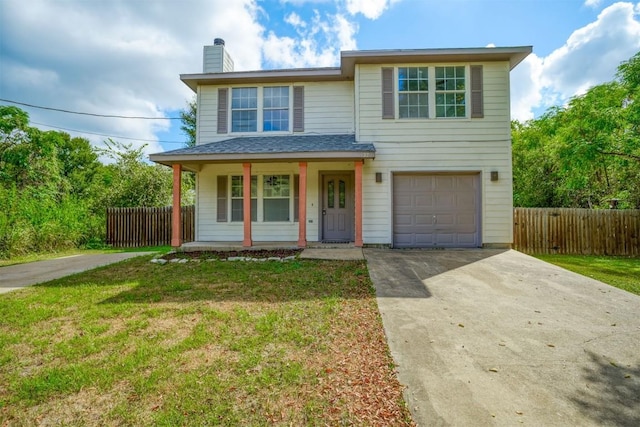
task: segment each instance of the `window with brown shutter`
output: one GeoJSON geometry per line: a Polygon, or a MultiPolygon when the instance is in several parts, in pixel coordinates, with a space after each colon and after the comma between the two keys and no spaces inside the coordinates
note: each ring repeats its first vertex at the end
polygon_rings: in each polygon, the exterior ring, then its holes
{"type": "Polygon", "coordinates": [[[304,132],[304,86],[295,86],[293,89],[294,94],[293,95],[293,132],[304,132]]]}
{"type": "Polygon", "coordinates": [[[394,87],[394,72],[393,68],[382,68],[382,119],[395,119],[395,103],[393,85],[394,87]]]}
{"type": "Polygon", "coordinates": [[[482,65],[473,65],[470,67],[471,81],[471,118],[484,118],[483,95],[483,69],[482,65]]]}
{"type": "Polygon", "coordinates": [[[218,88],[218,98],[217,121],[217,134],[224,134],[228,133],[228,88],[218,88]]]}

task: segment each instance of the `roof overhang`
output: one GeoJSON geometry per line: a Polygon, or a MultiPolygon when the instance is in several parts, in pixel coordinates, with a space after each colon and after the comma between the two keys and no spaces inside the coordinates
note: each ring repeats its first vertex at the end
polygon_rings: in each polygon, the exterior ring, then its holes
{"type": "Polygon", "coordinates": [[[341,51],[340,67],[250,71],[218,73],[183,74],[179,78],[195,92],[199,85],[218,85],[244,83],[272,83],[322,81],[348,81],[354,78],[356,64],[430,63],[490,62],[499,61],[509,62],[510,69],[514,68],[532,52],[532,46],[518,46],[510,47],[452,48],[397,50],[341,51]]]}
{"type": "Polygon", "coordinates": [[[494,47],[472,48],[449,48],[427,49],[399,50],[341,51],[341,68],[344,74],[353,73],[356,64],[379,64],[402,63],[445,63],[468,62],[492,62],[499,61],[509,62],[511,70],[516,66],[532,52],[532,46],[521,46],[517,47],[494,47]]]}
{"type": "Polygon", "coordinates": [[[159,153],[150,155],[149,159],[154,162],[169,166],[176,164],[186,165],[189,170],[196,170],[200,169],[189,165],[252,162],[250,163],[292,162],[309,161],[318,162],[341,161],[352,161],[370,159],[375,159],[375,152],[333,151],[322,151],[320,152],[290,152],[268,153],[234,153],[188,154],[167,154],[159,153]]]}
{"type": "Polygon", "coordinates": [[[250,71],[215,73],[189,74],[184,74],[180,75],[181,80],[195,92],[199,85],[249,83],[281,83],[294,81],[299,82],[336,81],[349,80],[342,73],[340,68],[333,68],[294,69],[288,70],[272,70],[250,71]]]}

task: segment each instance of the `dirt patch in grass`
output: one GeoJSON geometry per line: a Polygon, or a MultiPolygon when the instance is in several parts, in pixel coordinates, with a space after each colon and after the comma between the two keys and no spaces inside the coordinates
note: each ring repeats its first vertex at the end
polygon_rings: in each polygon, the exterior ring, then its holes
{"type": "MultiPolygon", "coordinates": [[[[130,261],[0,297],[0,312],[8,313],[0,333],[0,343],[13,340],[10,346],[0,346],[0,377],[7,386],[0,386],[0,425],[348,425],[407,426],[412,424],[387,346],[373,288],[364,262],[295,260],[283,263],[252,263],[210,262],[157,265],[144,258],[130,261]],[[17,309],[37,304],[53,306],[48,321],[56,328],[43,328],[41,322],[21,323],[17,309]],[[35,357],[33,344],[39,341],[44,357],[35,357]]],[[[259,255],[284,256],[282,252],[259,255]]]]}
{"type": "Polygon", "coordinates": [[[231,257],[247,257],[259,259],[274,257],[282,258],[299,255],[303,249],[284,249],[262,250],[248,250],[212,251],[196,251],[174,252],[165,255],[161,257],[162,259],[169,260],[177,258],[184,259],[198,259],[205,260],[210,259],[225,260],[231,257]]]}

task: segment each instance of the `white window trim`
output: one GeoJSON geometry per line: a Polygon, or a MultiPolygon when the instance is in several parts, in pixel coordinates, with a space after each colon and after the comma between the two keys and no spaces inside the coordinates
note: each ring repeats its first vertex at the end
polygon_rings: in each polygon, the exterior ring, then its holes
{"type": "Polygon", "coordinates": [[[441,120],[457,120],[455,121],[471,120],[470,101],[471,97],[470,80],[470,64],[463,64],[465,65],[445,63],[446,64],[402,64],[394,67],[394,86],[395,120],[402,122],[426,121],[441,120]],[[436,67],[465,66],[465,117],[436,117],[436,108],[435,71],[436,67]],[[428,118],[400,118],[399,101],[399,68],[408,68],[428,67],[428,118]]]}
{"type": "MultiPolygon", "coordinates": [[[[294,188],[295,174],[291,173],[273,172],[266,172],[258,174],[251,174],[257,177],[257,204],[257,211],[256,220],[251,223],[272,224],[292,224],[296,222],[294,217],[295,211],[295,190],[294,188]],[[264,184],[263,186],[264,176],[271,176],[274,175],[284,175],[289,176],[290,189],[289,190],[289,221],[264,221],[264,206],[263,202],[264,198],[263,193],[264,184]]],[[[238,224],[243,222],[241,221],[232,221],[232,200],[244,199],[245,198],[232,197],[232,182],[234,176],[242,176],[242,173],[229,173],[227,181],[227,193],[229,196],[229,203],[227,203],[227,207],[229,222],[231,224],[238,224]]]]}
{"type": "Polygon", "coordinates": [[[236,136],[274,135],[284,135],[293,134],[293,85],[289,84],[281,85],[266,85],[258,86],[250,84],[244,85],[229,86],[228,97],[229,112],[227,120],[228,124],[229,134],[236,136]],[[287,87],[289,90],[289,103],[288,107],[289,125],[289,131],[263,131],[264,125],[263,121],[264,117],[264,87],[287,87]],[[234,132],[232,124],[233,111],[232,104],[233,89],[246,87],[253,88],[257,88],[257,128],[255,132],[234,132]]]}

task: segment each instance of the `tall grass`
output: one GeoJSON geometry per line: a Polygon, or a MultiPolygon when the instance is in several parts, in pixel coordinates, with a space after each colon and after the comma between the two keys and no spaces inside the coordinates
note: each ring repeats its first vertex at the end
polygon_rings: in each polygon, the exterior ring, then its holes
{"type": "Polygon", "coordinates": [[[91,213],[88,202],[68,195],[61,197],[26,190],[20,191],[15,188],[0,188],[0,258],[9,258],[34,252],[50,252],[78,247],[102,241],[104,233],[103,227],[104,221],[103,217],[91,213]]]}

